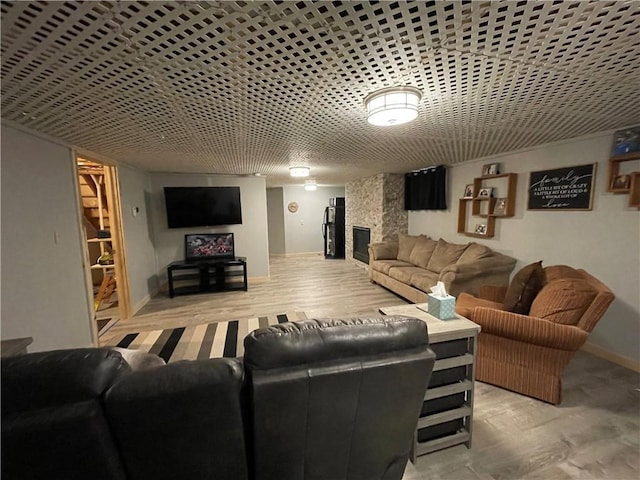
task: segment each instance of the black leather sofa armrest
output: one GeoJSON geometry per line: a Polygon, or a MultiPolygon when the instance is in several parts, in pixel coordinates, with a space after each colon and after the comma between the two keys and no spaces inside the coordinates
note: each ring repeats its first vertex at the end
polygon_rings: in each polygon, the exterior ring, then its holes
{"type": "Polygon", "coordinates": [[[64,404],[96,399],[102,395],[117,379],[131,370],[120,354],[108,348],[84,348],[34,353],[12,357],[3,358],[1,363],[2,387],[2,417],[16,413],[59,406],[64,404]]]}

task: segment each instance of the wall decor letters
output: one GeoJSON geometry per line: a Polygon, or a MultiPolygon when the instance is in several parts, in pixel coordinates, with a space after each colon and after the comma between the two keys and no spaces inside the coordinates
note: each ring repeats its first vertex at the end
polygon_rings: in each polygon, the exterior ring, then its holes
{"type": "Polygon", "coordinates": [[[577,166],[532,172],[529,177],[528,198],[527,209],[532,210],[592,210],[593,188],[596,171],[596,163],[577,166]]]}

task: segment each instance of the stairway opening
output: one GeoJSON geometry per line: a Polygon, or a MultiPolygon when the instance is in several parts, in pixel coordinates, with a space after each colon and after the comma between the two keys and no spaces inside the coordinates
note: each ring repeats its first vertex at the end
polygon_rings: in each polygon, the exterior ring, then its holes
{"type": "Polygon", "coordinates": [[[76,158],[82,228],[86,239],[84,256],[86,265],[88,290],[93,306],[92,329],[95,341],[118,321],[129,317],[130,310],[120,217],[116,167],[102,164],[85,158],[76,158]]]}

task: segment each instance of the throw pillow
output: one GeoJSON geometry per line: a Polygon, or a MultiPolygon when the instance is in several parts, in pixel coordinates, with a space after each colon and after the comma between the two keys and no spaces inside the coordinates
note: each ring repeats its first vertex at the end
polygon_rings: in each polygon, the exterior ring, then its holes
{"type": "Polygon", "coordinates": [[[426,236],[421,236],[416,242],[410,256],[410,263],[418,267],[426,268],[438,243],[426,236]]]}
{"type": "Polygon", "coordinates": [[[476,261],[485,258],[491,257],[492,253],[491,249],[483,245],[479,244],[475,242],[471,242],[457,261],[456,264],[468,263],[476,261]]]}
{"type": "Polygon", "coordinates": [[[421,236],[415,235],[402,234],[398,234],[398,252],[397,259],[406,262],[411,263],[410,258],[411,253],[417,241],[421,236]]]}
{"type": "Polygon", "coordinates": [[[438,274],[447,266],[455,263],[461,256],[469,244],[456,244],[450,243],[440,238],[434,252],[427,266],[427,269],[438,274]]]}
{"type": "Polygon", "coordinates": [[[556,280],[546,284],[535,299],[531,307],[530,315],[535,317],[542,318],[555,323],[567,325],[576,325],[579,321],[584,313],[594,300],[598,293],[588,282],[578,279],[573,278],[556,280]]]}
{"type": "Polygon", "coordinates": [[[541,289],[544,283],[544,272],[542,266],[542,260],[523,267],[512,279],[506,293],[504,301],[504,309],[511,312],[525,315],[529,314],[532,303],[541,289]]]}

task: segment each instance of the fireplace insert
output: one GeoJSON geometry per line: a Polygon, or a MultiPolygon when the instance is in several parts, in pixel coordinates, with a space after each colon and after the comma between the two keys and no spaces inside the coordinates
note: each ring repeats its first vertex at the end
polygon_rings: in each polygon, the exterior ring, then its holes
{"type": "Polygon", "coordinates": [[[369,262],[368,246],[370,242],[370,229],[365,227],[353,226],[353,258],[365,263],[368,264],[369,262]]]}

